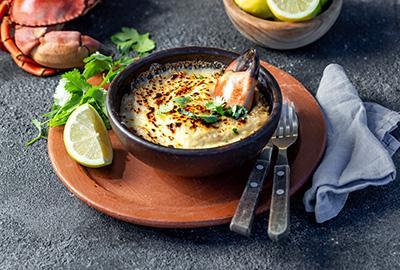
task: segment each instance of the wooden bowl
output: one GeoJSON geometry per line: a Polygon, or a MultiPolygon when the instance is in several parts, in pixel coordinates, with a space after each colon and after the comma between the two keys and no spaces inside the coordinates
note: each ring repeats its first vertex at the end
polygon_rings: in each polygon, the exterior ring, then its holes
{"type": "Polygon", "coordinates": [[[309,21],[294,23],[268,20],[259,18],[245,12],[237,6],[233,0],[223,0],[226,12],[232,23],[239,32],[248,39],[262,46],[275,49],[280,49],[284,50],[289,49],[293,49],[305,46],[319,39],[333,26],[339,15],[343,4],[343,0],[333,0],[329,7],[322,13],[313,19],[309,21]]]}

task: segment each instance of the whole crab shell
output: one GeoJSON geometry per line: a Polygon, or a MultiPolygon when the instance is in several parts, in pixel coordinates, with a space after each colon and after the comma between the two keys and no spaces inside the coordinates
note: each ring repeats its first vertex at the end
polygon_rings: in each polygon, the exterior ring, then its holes
{"type": "Polygon", "coordinates": [[[78,17],[82,16],[99,2],[99,0],[75,0],[71,1],[59,0],[15,0],[11,2],[10,13],[11,19],[17,24],[27,26],[46,26],[65,23],[78,17]]]}

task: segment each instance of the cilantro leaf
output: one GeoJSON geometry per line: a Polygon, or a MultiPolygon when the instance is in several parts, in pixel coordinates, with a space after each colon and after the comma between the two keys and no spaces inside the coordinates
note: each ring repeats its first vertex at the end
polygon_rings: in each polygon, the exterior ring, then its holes
{"type": "Polygon", "coordinates": [[[114,34],[111,38],[112,40],[121,41],[126,41],[130,40],[137,41],[139,38],[139,34],[137,30],[133,28],[123,27],[122,26],[121,32],[114,34]]]}
{"type": "Polygon", "coordinates": [[[98,103],[98,102],[94,100],[94,98],[87,102],[98,112],[104,123],[107,129],[110,129],[111,127],[108,117],[107,111],[106,110],[105,103],[98,103]]]}
{"type": "Polygon", "coordinates": [[[47,122],[42,123],[36,119],[33,119],[32,121],[33,125],[37,128],[37,135],[25,144],[26,148],[27,147],[35,143],[36,142],[41,139],[47,139],[47,136],[45,130],[42,129],[42,125],[46,123],[47,122]]]}
{"type": "Polygon", "coordinates": [[[69,92],[70,93],[83,93],[87,91],[91,86],[86,80],[82,74],[80,73],[78,69],[74,69],[71,71],[67,72],[62,75],[62,78],[66,79],[67,81],[65,85],[65,90],[69,92]]]}
{"type": "Polygon", "coordinates": [[[99,103],[105,103],[107,91],[97,86],[92,86],[85,94],[82,98],[80,102],[80,105],[87,103],[89,103],[89,101],[92,97],[93,99],[93,100],[99,103]]]}
{"type": "Polygon", "coordinates": [[[128,53],[132,50],[132,46],[138,42],[139,38],[139,34],[137,30],[133,28],[122,27],[122,31],[113,35],[111,38],[112,42],[116,45],[119,52],[123,55],[128,53]]]}
{"type": "Polygon", "coordinates": [[[236,129],[238,128],[232,128],[233,133],[237,135],[239,134],[238,130],[236,129]]]}
{"type": "Polygon", "coordinates": [[[206,107],[207,109],[212,111],[212,112],[220,115],[223,116],[225,115],[225,101],[221,98],[217,97],[212,101],[210,101],[206,103],[206,107]]]}
{"type": "Polygon", "coordinates": [[[59,92],[65,92],[69,93],[68,98],[60,102],[57,95],[55,97],[54,103],[52,107],[52,111],[44,115],[50,118],[49,119],[48,126],[52,127],[61,125],[65,124],[69,116],[81,103],[82,98],[92,86],[88,83],[82,74],[76,69],[63,74],[61,80],[64,80],[59,84],[59,88],[64,87],[64,91],[58,89],[59,92]]]}
{"type": "Polygon", "coordinates": [[[184,115],[189,117],[193,119],[197,119],[197,116],[193,113],[189,111],[185,110],[181,108],[179,108],[178,111],[179,112],[184,115]]]}
{"type": "Polygon", "coordinates": [[[178,97],[173,100],[176,103],[180,106],[180,108],[184,109],[187,105],[187,104],[191,102],[191,100],[192,100],[190,96],[184,96],[182,97],[178,97]]]}
{"type": "Polygon", "coordinates": [[[114,64],[113,58],[110,56],[106,56],[98,52],[95,52],[83,60],[85,64],[83,74],[86,80],[87,79],[95,75],[111,69],[113,68],[114,64]]]}
{"type": "Polygon", "coordinates": [[[142,35],[139,35],[139,38],[137,43],[132,46],[134,47],[132,47],[139,55],[144,54],[151,51],[155,48],[155,42],[150,38],[150,34],[148,33],[146,33],[142,35]]]}
{"type": "Polygon", "coordinates": [[[82,96],[82,94],[74,93],[76,94],[71,95],[70,99],[62,106],[60,107],[54,112],[49,115],[50,117],[48,124],[48,126],[53,127],[63,125],[65,124],[68,118],[73,111],[79,106],[82,96]]]}
{"type": "Polygon", "coordinates": [[[228,108],[226,111],[226,115],[231,117],[236,120],[241,119],[243,119],[247,117],[248,112],[246,108],[242,106],[238,105],[233,105],[233,106],[228,108]]]}
{"type": "Polygon", "coordinates": [[[216,123],[219,119],[219,117],[215,115],[197,115],[194,113],[186,110],[182,108],[178,108],[178,112],[184,115],[193,119],[200,119],[204,122],[208,124],[216,123]]]}
{"type": "Polygon", "coordinates": [[[198,115],[197,117],[204,121],[205,123],[210,124],[215,123],[219,120],[218,116],[214,115],[198,115]]]}
{"type": "Polygon", "coordinates": [[[135,59],[131,57],[122,57],[120,58],[114,62],[114,66],[125,67],[132,63],[135,59]]]}
{"type": "Polygon", "coordinates": [[[104,79],[102,84],[99,86],[103,86],[108,83],[111,83],[112,80],[127,66],[134,61],[134,59],[129,57],[123,57],[113,63],[113,67],[109,70],[104,79]]]}
{"type": "Polygon", "coordinates": [[[99,53],[95,53],[85,59],[86,65],[82,74],[76,69],[73,70],[62,75],[62,82],[60,82],[59,87],[65,89],[58,89],[59,93],[67,92],[69,96],[60,102],[58,97],[62,94],[55,95],[54,103],[50,112],[44,115],[49,118],[48,126],[52,127],[62,125],[64,125],[73,111],[80,105],[87,103],[91,104],[96,110],[102,118],[107,128],[110,128],[110,126],[106,109],[106,96],[107,92],[101,87],[110,81],[127,65],[133,61],[132,59],[122,58],[116,61],[114,61],[111,57],[103,55],[99,53]],[[108,71],[100,86],[92,86],[86,81],[85,72],[88,78],[94,69],[101,72],[108,71]],[[103,66],[100,68],[93,68],[89,63],[93,64],[98,63],[103,66]]]}
{"type": "Polygon", "coordinates": [[[132,28],[123,27],[121,32],[114,34],[111,38],[112,42],[116,45],[119,52],[123,55],[125,55],[130,52],[136,52],[140,57],[147,53],[152,51],[155,47],[155,43],[150,37],[150,33],[140,34],[136,29],[132,28]]]}

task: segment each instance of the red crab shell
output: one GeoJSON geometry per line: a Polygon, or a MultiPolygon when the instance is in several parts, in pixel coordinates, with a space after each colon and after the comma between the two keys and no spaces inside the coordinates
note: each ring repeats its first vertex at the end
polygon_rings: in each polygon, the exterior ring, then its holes
{"type": "Polygon", "coordinates": [[[29,26],[46,26],[65,23],[78,17],[82,16],[98,3],[100,0],[12,0],[10,7],[10,14],[11,20],[20,25],[29,26]]]}
{"type": "Polygon", "coordinates": [[[83,66],[83,59],[96,50],[108,54],[108,50],[98,41],[77,31],[62,31],[63,23],[84,15],[101,1],[99,0],[0,0],[0,40],[1,44],[0,49],[8,51],[18,66],[30,73],[39,76],[46,76],[54,74],[60,69],[66,69],[83,66]]]}

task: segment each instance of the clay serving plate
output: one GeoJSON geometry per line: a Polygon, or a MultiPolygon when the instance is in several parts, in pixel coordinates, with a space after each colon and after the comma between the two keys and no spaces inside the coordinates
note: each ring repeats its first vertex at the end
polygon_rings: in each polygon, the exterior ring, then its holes
{"type": "Polygon", "coordinates": [[[265,95],[270,104],[270,116],[265,125],[251,135],[237,142],[218,147],[203,149],[176,149],[155,144],[135,135],[122,123],[119,115],[121,100],[124,94],[132,90],[131,84],[140,74],[148,70],[152,64],[164,64],[185,61],[199,60],[212,63],[217,62],[227,65],[236,58],[238,54],[220,49],[199,47],[187,47],[171,49],[155,53],[130,65],[114,79],[108,91],[107,108],[112,128],[124,147],[128,151],[138,159],[150,166],[175,175],[190,177],[199,177],[217,174],[241,166],[256,156],[271,137],[279,120],[282,102],[281,91],[278,84],[272,75],[263,66],[260,73],[258,85],[261,93],[265,95]]]}
{"type": "Polygon", "coordinates": [[[293,49],[305,46],[319,39],[333,26],[339,15],[343,4],[343,0],[332,0],[329,6],[319,15],[311,20],[307,21],[294,23],[270,20],[259,18],[245,12],[238,7],[233,0],[223,0],[226,12],[234,26],[243,36],[259,45],[275,49],[280,49],[284,50],[289,49],[293,49]]]}
{"type": "MultiPolygon", "coordinates": [[[[94,169],[83,167],[70,158],[65,148],[63,140],[63,127],[57,127],[49,129],[48,142],[48,149],[50,158],[55,171],[66,187],[85,203],[106,214],[125,221],[148,226],[168,228],[188,228],[201,227],[229,223],[235,211],[254,162],[249,162],[248,166],[239,167],[219,175],[201,178],[187,178],[164,173],[145,164],[127,152],[113,131],[109,132],[114,151],[114,161],[110,166],[94,169]]],[[[294,146],[290,148],[288,152],[291,171],[291,180],[290,191],[291,195],[304,186],[318,164],[324,152],[326,141],[326,129],[323,115],[316,101],[304,86],[289,74],[273,66],[263,62],[264,67],[268,69],[277,80],[282,90],[283,97],[294,102],[299,119],[299,137],[294,146]]],[[[257,213],[263,213],[269,209],[272,190],[272,175],[266,178],[257,213]]]]}

